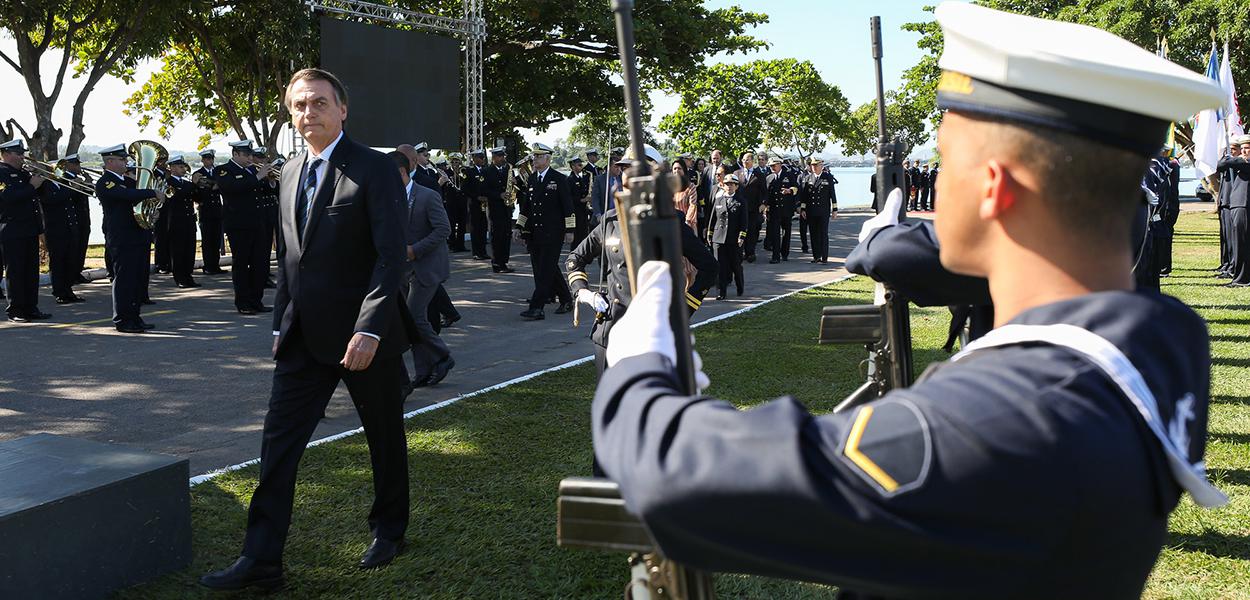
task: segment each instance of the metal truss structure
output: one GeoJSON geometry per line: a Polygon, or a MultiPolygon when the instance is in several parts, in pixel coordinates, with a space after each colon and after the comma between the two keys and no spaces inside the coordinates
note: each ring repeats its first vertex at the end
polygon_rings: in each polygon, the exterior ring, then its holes
{"type": "Polygon", "coordinates": [[[391,25],[402,25],[413,29],[452,35],[463,42],[465,133],[466,150],[482,149],[485,145],[483,127],[484,120],[483,47],[487,33],[483,10],[483,0],[463,0],[463,16],[458,18],[427,14],[397,7],[356,0],[305,0],[306,5],[313,11],[359,18],[391,25]]]}

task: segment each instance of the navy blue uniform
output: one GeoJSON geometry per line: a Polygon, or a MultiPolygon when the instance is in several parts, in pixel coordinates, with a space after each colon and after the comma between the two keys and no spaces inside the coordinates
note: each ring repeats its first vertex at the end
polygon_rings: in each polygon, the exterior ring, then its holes
{"type": "MultiPolygon", "coordinates": [[[[86,255],[90,240],[91,226],[91,214],[89,200],[87,195],[79,192],[70,191],[70,200],[74,213],[77,227],[75,233],[76,237],[72,243],[74,255],[74,283],[85,283],[86,281],[81,274],[85,269],[86,255]]],[[[66,179],[79,181],[93,187],[84,174],[76,174],[67,170],[63,174],[66,179]]]]}
{"type": "Polygon", "coordinates": [[[1250,217],[1247,213],[1250,202],[1250,162],[1241,157],[1225,157],[1218,162],[1218,171],[1225,177],[1227,189],[1225,196],[1223,186],[1220,193],[1224,196],[1225,208],[1224,225],[1228,267],[1227,271],[1233,280],[1230,284],[1239,286],[1250,285],[1250,217]]]}
{"type": "MultiPolygon", "coordinates": [[[[0,162],[0,248],[3,254],[4,270],[8,287],[8,302],[6,313],[12,317],[23,317],[40,312],[37,307],[39,275],[38,237],[42,230],[38,201],[38,191],[29,183],[31,174],[0,162]]],[[[45,182],[41,189],[51,185],[45,182]]]]}
{"type": "Polygon", "coordinates": [[[584,169],[580,174],[571,171],[567,177],[574,208],[575,223],[571,248],[576,248],[588,235],[591,221],[592,211],[590,204],[591,187],[593,178],[592,172],[584,169]]]}
{"type": "Polygon", "coordinates": [[[828,233],[831,214],[837,211],[836,185],[838,181],[828,172],[813,174],[809,172],[800,178],[800,208],[804,212],[811,235],[811,245],[813,261],[828,262],[828,233]]]}
{"type": "Polygon", "coordinates": [[[489,258],[486,245],[489,222],[486,211],[487,200],[485,186],[486,166],[479,166],[475,164],[462,167],[462,193],[466,199],[472,256],[476,259],[484,259],[489,258]]]}
{"type": "MultiPolygon", "coordinates": [[[[815,416],[792,397],[783,397],[747,412],[710,398],[680,396],[671,365],[658,353],[628,358],[606,372],[593,403],[596,458],[620,486],[628,508],[642,518],[666,555],[697,568],[827,582],[856,592],[895,597],[1137,598],[1166,537],[1167,518],[1182,491],[1170,473],[1162,445],[1121,390],[1085,356],[1057,345],[1034,343],[987,348],[929,370],[915,385],[843,414],[815,416]]],[[[1101,292],[1031,309],[1012,320],[1027,325],[1071,324],[1095,333],[1118,347],[1138,370],[1158,402],[1160,415],[1193,462],[1201,460],[1205,440],[1210,358],[1203,319],[1175,299],[1151,293],[1101,292]]]]}
{"type": "Polygon", "coordinates": [[[267,277],[272,233],[265,208],[262,203],[262,195],[270,192],[267,181],[257,178],[255,174],[232,160],[214,169],[216,183],[223,199],[224,211],[224,229],[229,238],[232,256],[231,272],[236,308],[243,310],[257,310],[263,306],[263,292],[267,277]]]}
{"type": "Polygon", "coordinates": [[[723,193],[718,193],[715,198],[709,219],[709,240],[712,244],[718,266],[717,286],[719,291],[718,297],[723,298],[726,294],[730,282],[735,282],[737,294],[742,296],[745,284],[742,264],[743,254],[742,243],[748,239],[749,209],[739,199],[738,195],[728,196],[723,193]]]}
{"type": "Polygon", "coordinates": [[[167,209],[170,260],[171,270],[175,281],[180,284],[188,284],[193,282],[192,272],[194,265],[196,234],[196,217],[193,203],[197,192],[196,187],[189,178],[180,178],[171,176],[167,179],[168,189],[172,191],[172,195],[167,196],[164,204],[167,209]]]}
{"type": "Polygon", "coordinates": [[[504,199],[508,178],[513,176],[509,165],[491,165],[482,168],[483,181],[480,189],[487,199],[486,215],[489,221],[491,246],[492,265],[497,268],[506,268],[509,262],[511,247],[512,214],[513,208],[507,205],[504,199]]]}
{"type": "Polygon", "coordinates": [[[798,194],[785,192],[788,190],[794,190],[798,188],[797,176],[791,170],[784,168],[776,173],[769,172],[766,179],[768,215],[768,230],[767,237],[772,253],[772,261],[787,260],[790,250],[791,225],[798,198],[798,194]]]}
{"type": "Polygon", "coordinates": [[[216,190],[214,170],[202,167],[192,174],[192,178],[201,182],[195,193],[195,201],[198,206],[201,251],[203,262],[202,271],[211,274],[220,271],[220,259],[223,242],[223,209],[220,193],[216,190]]]}
{"type": "Polygon", "coordinates": [[[136,181],[107,170],[96,183],[96,197],[100,200],[103,210],[106,245],[114,276],[112,288],[113,304],[113,323],[117,326],[137,326],[142,322],[139,312],[141,303],[147,296],[147,278],[149,270],[149,250],[152,240],[151,232],[140,227],[134,219],[134,206],[145,199],[156,197],[156,192],[149,189],[135,189],[136,181]]]}
{"type": "Polygon", "coordinates": [[[565,230],[574,228],[575,222],[573,202],[565,175],[549,167],[541,179],[538,173],[531,173],[527,184],[528,192],[522,201],[517,225],[526,239],[534,276],[535,288],[529,303],[529,310],[541,309],[553,292],[562,304],[572,302],[569,289],[562,276],[559,261],[565,230]]]}
{"type": "Polygon", "coordinates": [[[49,260],[49,275],[51,280],[53,295],[63,302],[72,300],[75,296],[72,289],[81,273],[78,267],[77,242],[79,238],[78,214],[72,192],[67,188],[49,181],[39,189],[40,206],[44,223],[45,239],[49,260]]]}

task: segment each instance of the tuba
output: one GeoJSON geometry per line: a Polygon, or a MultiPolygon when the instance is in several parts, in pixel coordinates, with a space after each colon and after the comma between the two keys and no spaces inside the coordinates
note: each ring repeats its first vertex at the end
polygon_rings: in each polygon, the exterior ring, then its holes
{"type": "Polygon", "coordinates": [[[522,183],[527,182],[532,169],[532,156],[528,156],[515,164],[514,168],[509,171],[509,177],[507,181],[504,196],[505,205],[510,209],[516,206],[518,198],[518,178],[522,183]]]}
{"type": "Polygon", "coordinates": [[[136,165],[137,189],[150,189],[157,192],[157,197],[145,199],[134,206],[134,218],[139,227],[148,230],[154,229],[159,217],[159,212],[169,194],[168,183],[163,177],[157,175],[155,165],[167,159],[169,154],[161,144],[148,140],[138,140],[128,146],[128,152],[136,165]]]}

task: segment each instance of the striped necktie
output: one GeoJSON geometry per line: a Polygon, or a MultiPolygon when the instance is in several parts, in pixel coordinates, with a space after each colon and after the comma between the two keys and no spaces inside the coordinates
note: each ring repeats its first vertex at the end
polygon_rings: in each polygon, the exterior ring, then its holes
{"type": "Polygon", "coordinates": [[[304,200],[300,205],[298,217],[299,230],[302,237],[305,230],[317,188],[317,170],[323,159],[317,158],[309,166],[303,189],[304,200]]]}

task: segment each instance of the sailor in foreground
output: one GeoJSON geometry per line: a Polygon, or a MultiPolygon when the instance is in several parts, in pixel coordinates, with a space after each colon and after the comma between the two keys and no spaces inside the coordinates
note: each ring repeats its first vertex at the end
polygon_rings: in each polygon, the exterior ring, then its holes
{"type": "Polygon", "coordinates": [[[96,182],[96,196],[102,204],[108,259],[112,263],[114,278],[112,283],[113,315],[112,320],[117,330],[124,333],[141,333],[154,327],[140,317],[140,307],[147,295],[148,249],[153,240],[151,231],[141,228],[135,220],[134,209],[136,204],[146,199],[157,197],[157,192],[150,189],[136,189],[136,180],[126,176],[128,152],[125,145],[120,144],[100,151],[105,171],[96,182]]]}
{"type": "Polygon", "coordinates": [[[937,101],[946,111],[937,140],[944,163],[936,224],[942,265],[957,273],[987,278],[998,327],[949,361],[930,368],[916,384],[846,412],[816,417],[790,396],[745,412],[705,396],[683,397],[676,391],[668,264],[651,262],[639,268],[637,294],[608,344],[608,365],[592,407],[596,457],[667,557],[703,570],[750,573],[837,584],[845,597],[1138,598],[1166,538],[1168,515],[1186,491],[1202,507],[1220,506],[1228,499],[1206,479],[1203,465],[1211,360],[1204,320],[1174,298],[1133,290],[1129,226],[1140,199],[1140,179],[1171,122],[1223,102],[1219,85],[1107,33],[1087,27],[1002,13],[973,5],[946,2],[935,11],[946,38],[937,101]]]}

